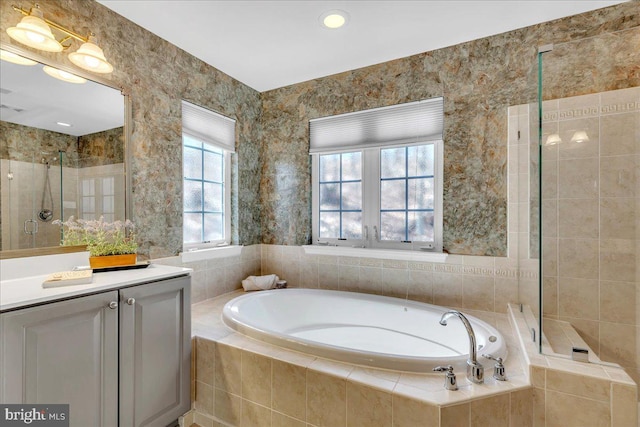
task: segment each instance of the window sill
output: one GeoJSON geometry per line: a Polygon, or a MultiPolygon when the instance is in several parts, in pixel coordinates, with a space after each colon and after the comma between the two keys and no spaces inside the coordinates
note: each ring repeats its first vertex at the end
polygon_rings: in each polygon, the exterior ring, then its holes
{"type": "Polygon", "coordinates": [[[340,246],[305,245],[303,248],[306,254],[315,255],[322,255],[345,256],[368,258],[431,262],[436,263],[445,263],[448,254],[439,252],[423,252],[403,250],[397,250],[370,248],[356,248],[340,246]]]}
{"type": "Polygon", "coordinates": [[[243,245],[229,245],[229,246],[206,248],[193,250],[181,253],[181,258],[182,262],[192,262],[206,260],[210,259],[231,257],[240,255],[242,250],[243,245]]]}

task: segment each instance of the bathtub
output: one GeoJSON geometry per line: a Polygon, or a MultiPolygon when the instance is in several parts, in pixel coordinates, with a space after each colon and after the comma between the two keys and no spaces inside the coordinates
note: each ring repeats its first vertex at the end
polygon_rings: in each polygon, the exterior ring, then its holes
{"type": "MultiPolygon", "coordinates": [[[[279,346],[325,358],[351,363],[389,369],[417,372],[430,372],[435,366],[452,364],[459,373],[464,373],[469,352],[469,337],[461,321],[457,318],[449,318],[447,327],[440,325],[439,321],[446,308],[438,306],[395,298],[349,292],[309,289],[279,289],[245,294],[228,302],[223,309],[222,318],[225,324],[236,331],[250,337],[279,346]]],[[[505,359],[507,354],[505,339],[494,327],[479,319],[465,314],[471,323],[476,335],[479,361],[488,366],[493,365],[479,355],[486,353],[505,359]]]]}

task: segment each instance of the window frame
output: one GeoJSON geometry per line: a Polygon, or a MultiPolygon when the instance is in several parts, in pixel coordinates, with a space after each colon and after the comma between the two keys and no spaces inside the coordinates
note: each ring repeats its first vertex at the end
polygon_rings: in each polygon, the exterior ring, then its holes
{"type": "MultiPolygon", "coordinates": [[[[185,242],[184,237],[184,217],[185,211],[183,202],[182,210],[183,216],[183,235],[182,237],[183,251],[211,248],[229,244],[231,233],[231,156],[233,153],[222,147],[214,143],[204,140],[200,137],[183,129],[182,134],[182,151],[184,154],[185,140],[184,136],[186,135],[190,138],[194,139],[206,146],[213,147],[222,151],[223,159],[223,208],[224,234],[223,238],[209,241],[195,242],[185,242]]],[[[182,195],[184,199],[184,184],[186,180],[184,169],[184,156],[181,165],[183,189],[182,195]]],[[[189,178],[190,181],[195,181],[206,182],[203,180],[196,180],[189,178]]],[[[203,154],[205,149],[203,148],[203,154]]]]}
{"type": "Polygon", "coordinates": [[[393,144],[353,149],[346,149],[312,153],[312,245],[322,245],[383,249],[443,252],[443,194],[444,144],[442,139],[437,139],[397,145],[393,144]],[[379,240],[380,230],[380,154],[383,149],[426,145],[431,143],[434,148],[434,238],[434,242],[416,241],[409,242],[391,241],[383,241],[379,240]],[[362,239],[319,238],[319,224],[320,220],[319,199],[319,168],[320,156],[352,152],[362,152],[362,239]]]}

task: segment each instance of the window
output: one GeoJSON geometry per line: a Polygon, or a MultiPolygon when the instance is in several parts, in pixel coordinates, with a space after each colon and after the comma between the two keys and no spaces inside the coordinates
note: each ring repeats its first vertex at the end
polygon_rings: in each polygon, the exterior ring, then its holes
{"type": "Polygon", "coordinates": [[[230,158],[235,142],[235,121],[208,110],[183,101],[183,243],[185,248],[200,248],[214,245],[230,241],[230,158]]]}
{"type": "Polygon", "coordinates": [[[320,119],[311,122],[311,147],[313,174],[313,243],[361,247],[442,251],[442,175],[443,161],[442,120],[442,97],[438,99],[320,119]],[[430,124],[412,136],[401,135],[417,117],[430,124]],[[393,130],[393,122],[385,131],[385,125],[394,121],[393,116],[405,122],[393,130]],[[403,114],[394,108],[412,110],[403,114]],[[350,139],[343,135],[350,133],[357,136],[350,139]],[[433,124],[439,113],[439,123],[433,124]],[[390,112],[392,118],[383,119],[390,112]],[[353,133],[349,127],[358,128],[353,133]],[[362,119],[361,113],[368,116],[362,119]],[[433,112],[434,107],[440,111],[433,112]]]}
{"type": "Polygon", "coordinates": [[[112,223],[115,219],[115,178],[112,176],[105,177],[83,178],[80,185],[81,199],[81,210],[80,217],[87,220],[94,220],[103,217],[104,221],[112,223]]]}

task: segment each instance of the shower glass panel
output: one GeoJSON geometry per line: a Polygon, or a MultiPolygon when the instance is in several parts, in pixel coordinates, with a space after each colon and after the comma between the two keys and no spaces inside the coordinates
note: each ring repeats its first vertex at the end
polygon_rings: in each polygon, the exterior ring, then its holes
{"type": "MultiPolygon", "coordinates": [[[[539,97],[542,101],[538,122],[540,126],[535,149],[539,151],[539,182],[532,169],[530,188],[536,192],[540,218],[530,223],[541,227],[537,243],[541,249],[541,266],[539,281],[542,302],[540,306],[541,351],[571,356],[573,346],[589,349],[589,360],[596,363],[616,363],[624,367],[633,378],[639,380],[640,310],[640,163],[640,76],[637,71],[640,60],[640,29],[636,28],[554,45],[540,56],[539,97]]],[[[537,234],[532,226],[532,236],[537,234]]]]}
{"type": "Polygon", "coordinates": [[[527,75],[526,98],[529,102],[508,107],[508,251],[509,262],[515,262],[518,269],[517,283],[518,289],[517,301],[521,304],[523,312],[532,340],[539,342],[540,333],[538,316],[540,304],[540,294],[538,282],[539,266],[538,229],[538,165],[538,119],[539,111],[537,99],[538,73],[538,62],[532,57],[531,67],[527,75]]]}
{"type": "Polygon", "coordinates": [[[47,246],[55,246],[59,244],[59,227],[52,225],[52,221],[60,217],[62,169],[60,153],[56,152],[37,152],[14,159],[2,159],[2,179],[1,183],[2,193],[2,221],[5,225],[2,229],[2,250],[25,249],[47,246]]]}

